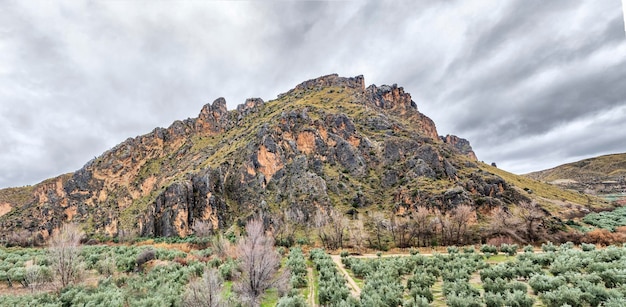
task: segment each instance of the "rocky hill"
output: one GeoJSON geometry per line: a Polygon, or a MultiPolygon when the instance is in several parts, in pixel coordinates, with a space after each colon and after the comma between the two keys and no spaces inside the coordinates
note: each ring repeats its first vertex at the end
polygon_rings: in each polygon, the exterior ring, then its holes
{"type": "Polygon", "coordinates": [[[531,178],[588,194],[597,195],[612,200],[616,201],[621,204],[626,204],[626,153],[620,154],[612,154],[583,160],[558,166],[550,169],[531,173],[526,175],[531,178]]]}
{"type": "Polygon", "coordinates": [[[494,207],[511,205],[533,199],[555,214],[562,214],[561,205],[568,203],[570,210],[585,210],[590,206],[605,206],[601,201],[510,174],[476,161],[476,157],[468,141],[455,136],[440,137],[432,120],[420,112],[409,94],[396,85],[366,86],[362,76],[351,78],[329,75],[301,83],[293,89],[268,102],[258,98],[249,99],[230,112],[223,97],[203,107],[198,117],[174,122],[169,128],[157,128],[148,134],[128,139],[86,164],[78,171],[47,180],[34,186],[0,190],[0,230],[2,235],[24,229],[45,237],[62,223],[72,221],[80,223],[89,234],[115,236],[124,231],[134,230],[145,236],[185,236],[191,234],[195,221],[208,222],[213,228],[224,228],[242,222],[256,211],[277,212],[287,210],[304,222],[310,221],[315,213],[332,207],[352,216],[373,211],[402,214],[421,206],[446,210],[465,203],[486,217],[494,207]]]}

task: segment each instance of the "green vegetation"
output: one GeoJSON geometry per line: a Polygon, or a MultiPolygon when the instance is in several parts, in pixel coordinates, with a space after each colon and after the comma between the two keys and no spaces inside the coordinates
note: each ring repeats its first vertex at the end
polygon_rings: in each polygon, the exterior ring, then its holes
{"type": "Polygon", "coordinates": [[[350,293],[343,277],[338,271],[330,256],[322,249],[315,249],[310,252],[310,259],[312,260],[319,275],[318,280],[318,295],[319,303],[323,305],[336,306],[341,303],[345,303],[350,293]]]}
{"type": "Polygon", "coordinates": [[[619,227],[626,226],[626,207],[621,207],[611,211],[596,213],[591,213],[587,215],[583,218],[583,221],[588,224],[592,225],[596,227],[606,229],[610,231],[615,231],[615,229],[619,227]]]}
{"type": "MultiPolygon", "coordinates": [[[[360,296],[360,306],[472,306],[533,306],[537,304],[550,307],[567,305],[572,306],[616,306],[626,299],[626,248],[613,246],[601,250],[586,244],[583,250],[574,248],[572,243],[556,246],[549,244],[544,245],[544,253],[535,253],[529,250],[501,262],[492,264],[485,261],[484,257],[477,253],[456,252],[449,254],[438,254],[427,256],[417,254],[403,257],[367,258],[346,257],[342,259],[345,266],[356,276],[363,276],[365,283],[360,296]],[[477,274],[481,280],[476,280],[477,274]]],[[[493,250],[488,245],[482,248],[486,254],[493,250]]]]}

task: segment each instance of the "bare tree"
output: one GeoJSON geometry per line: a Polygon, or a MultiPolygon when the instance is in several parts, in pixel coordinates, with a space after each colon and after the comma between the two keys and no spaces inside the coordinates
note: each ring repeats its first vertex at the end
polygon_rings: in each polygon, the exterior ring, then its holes
{"type": "MultiPolygon", "coordinates": [[[[376,241],[376,249],[383,249],[383,241],[384,231],[389,227],[389,222],[386,218],[382,212],[375,212],[370,215],[371,224],[371,228],[373,229],[376,241]]],[[[371,242],[371,240],[369,245],[373,245],[371,242]]]]}
{"type": "Polygon", "coordinates": [[[520,237],[517,233],[519,229],[520,223],[520,219],[516,217],[509,211],[504,207],[497,207],[491,212],[491,217],[489,222],[484,229],[487,237],[494,237],[498,236],[503,237],[509,237],[519,242],[524,242],[525,240],[520,237]]]}
{"type": "Polygon", "coordinates": [[[365,241],[368,239],[368,234],[361,220],[355,220],[350,223],[350,225],[348,229],[350,240],[352,244],[356,249],[358,253],[362,253],[365,241]]]}
{"type": "Polygon", "coordinates": [[[537,241],[541,237],[543,233],[543,229],[545,221],[545,214],[540,206],[534,202],[529,202],[523,201],[518,204],[515,209],[515,215],[520,219],[520,223],[522,228],[521,230],[525,235],[529,242],[533,242],[537,241]]]}
{"type": "Polygon", "coordinates": [[[227,240],[221,233],[211,238],[211,248],[214,254],[218,256],[219,258],[224,259],[230,256],[233,254],[231,242],[227,240]]]}
{"type": "Polygon", "coordinates": [[[438,209],[434,209],[434,221],[436,225],[437,230],[439,231],[441,242],[442,247],[450,244],[452,237],[452,232],[450,216],[448,213],[438,209]]]}
{"type": "Polygon", "coordinates": [[[475,224],[476,218],[476,214],[472,207],[468,205],[460,205],[455,207],[450,214],[450,221],[451,233],[453,236],[454,244],[467,244],[471,235],[470,231],[471,227],[475,224]]]}
{"type": "Polygon", "coordinates": [[[236,249],[238,254],[239,268],[241,272],[241,276],[233,285],[235,291],[243,303],[248,306],[260,306],[261,296],[269,289],[275,287],[279,289],[279,291],[284,290],[288,283],[289,271],[284,269],[282,273],[279,273],[280,261],[280,256],[274,249],[274,242],[271,237],[265,234],[263,223],[261,219],[255,219],[248,222],[246,226],[247,236],[239,241],[236,249]]]}
{"type": "Polygon", "coordinates": [[[50,238],[49,245],[49,251],[50,261],[56,276],[61,287],[63,288],[72,283],[79,281],[82,277],[82,263],[79,257],[81,250],[80,241],[84,233],[74,224],[65,224],[50,238]]]}
{"type": "Polygon", "coordinates": [[[342,248],[344,236],[349,224],[349,220],[338,211],[334,210],[331,208],[327,214],[321,211],[318,211],[315,217],[314,225],[318,232],[318,235],[323,244],[326,248],[333,249],[342,248]]]}
{"type": "Polygon", "coordinates": [[[274,214],[270,215],[272,235],[277,245],[289,247],[292,246],[295,240],[297,225],[305,223],[304,213],[298,209],[293,209],[289,208],[279,212],[278,214],[274,214]]]}
{"type": "Polygon", "coordinates": [[[196,236],[197,237],[202,238],[206,238],[210,236],[212,234],[213,230],[213,226],[207,221],[195,220],[192,227],[193,232],[196,236]]]}
{"type": "Polygon", "coordinates": [[[417,242],[417,246],[426,246],[428,242],[431,238],[433,231],[433,224],[432,220],[431,213],[426,207],[419,207],[414,211],[411,214],[412,219],[414,224],[413,225],[414,231],[416,232],[417,242]]]}
{"type": "Polygon", "coordinates": [[[191,281],[188,286],[183,296],[183,305],[187,307],[219,307],[225,305],[222,299],[221,294],[223,287],[223,281],[215,267],[209,270],[205,270],[202,278],[191,281]]]}

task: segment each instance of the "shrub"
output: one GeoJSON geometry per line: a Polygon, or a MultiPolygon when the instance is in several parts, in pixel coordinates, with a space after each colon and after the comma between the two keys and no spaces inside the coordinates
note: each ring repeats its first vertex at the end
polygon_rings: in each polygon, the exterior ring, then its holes
{"type": "Polygon", "coordinates": [[[458,293],[454,292],[446,296],[446,301],[448,306],[453,307],[482,307],[482,300],[480,296],[468,295],[465,293],[458,293]]]}
{"type": "Polygon", "coordinates": [[[613,298],[609,298],[604,304],[604,307],[621,307],[626,306],[626,298],[621,297],[617,298],[618,297],[611,297],[613,298]]]}
{"type": "Polygon", "coordinates": [[[307,284],[307,271],[305,259],[302,252],[301,248],[291,248],[288,258],[286,262],[286,266],[288,267],[291,272],[291,283],[292,287],[297,288],[305,287],[307,284]]]}
{"type": "Polygon", "coordinates": [[[557,248],[552,242],[543,243],[541,247],[543,252],[554,252],[558,249],[557,248]]]}
{"type": "Polygon", "coordinates": [[[429,307],[430,305],[430,303],[428,299],[420,296],[421,297],[411,297],[409,300],[405,301],[404,305],[402,306],[409,307],[429,307]]]}
{"type": "Polygon", "coordinates": [[[518,246],[517,244],[502,244],[500,247],[500,251],[510,256],[513,256],[517,254],[518,246]]]}
{"type": "Polygon", "coordinates": [[[595,244],[582,243],[581,245],[581,249],[586,252],[594,251],[596,248],[595,244]]]}
{"type": "Polygon", "coordinates": [[[467,247],[463,248],[463,253],[467,254],[471,254],[475,253],[475,251],[474,247],[467,247]]]}
{"type": "Polygon", "coordinates": [[[534,306],[535,299],[527,295],[526,290],[514,290],[505,293],[504,300],[504,306],[530,307],[534,306]]]}
{"type": "Polygon", "coordinates": [[[455,246],[448,246],[447,249],[448,254],[458,254],[459,252],[459,248],[455,246]]]}
{"type": "Polygon", "coordinates": [[[535,275],[530,278],[528,283],[536,294],[540,294],[549,291],[554,290],[566,284],[566,280],[563,276],[553,277],[542,275],[535,275]]]}
{"type": "Polygon", "coordinates": [[[281,297],[277,303],[276,307],[306,307],[308,306],[306,300],[300,295],[294,295],[292,296],[285,296],[281,297]]]}
{"type": "Polygon", "coordinates": [[[237,266],[237,264],[235,260],[228,258],[218,269],[221,277],[225,280],[229,280],[229,281],[233,279],[237,266]]]}
{"type": "Polygon", "coordinates": [[[540,298],[544,304],[549,307],[558,307],[566,305],[566,304],[573,307],[584,306],[584,292],[580,289],[575,287],[571,287],[563,285],[555,289],[541,294],[540,298]]]}
{"type": "Polygon", "coordinates": [[[492,255],[496,255],[498,254],[498,250],[496,246],[492,245],[485,244],[481,246],[480,251],[485,254],[488,253],[492,255]]]}

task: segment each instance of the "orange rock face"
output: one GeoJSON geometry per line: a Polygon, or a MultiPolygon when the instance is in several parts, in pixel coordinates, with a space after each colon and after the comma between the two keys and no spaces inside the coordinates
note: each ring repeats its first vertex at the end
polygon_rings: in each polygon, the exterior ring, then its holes
{"type": "Polygon", "coordinates": [[[315,152],[315,134],[309,131],[305,131],[299,134],[298,133],[297,139],[296,141],[298,150],[303,153],[308,154],[315,152]]]}
{"type": "Polygon", "coordinates": [[[265,177],[267,182],[269,182],[274,174],[284,166],[280,158],[276,154],[271,152],[262,144],[258,151],[258,160],[260,165],[258,169],[260,173],[262,173],[265,177]]]}

